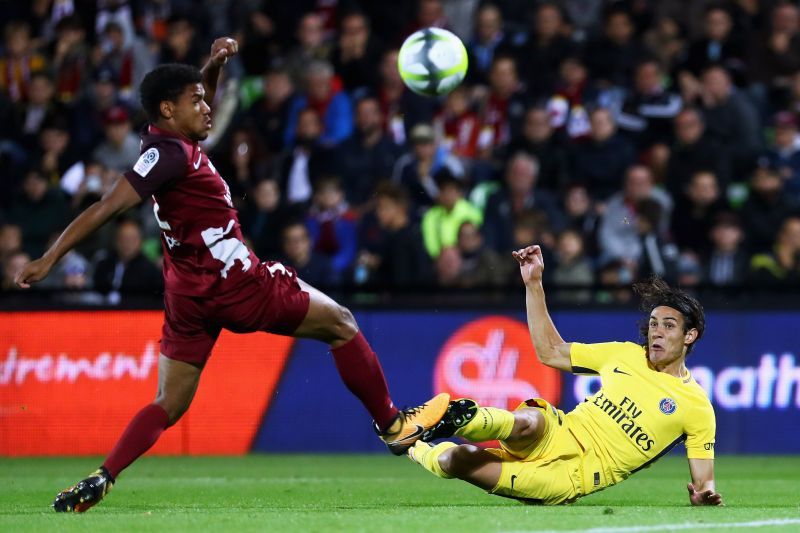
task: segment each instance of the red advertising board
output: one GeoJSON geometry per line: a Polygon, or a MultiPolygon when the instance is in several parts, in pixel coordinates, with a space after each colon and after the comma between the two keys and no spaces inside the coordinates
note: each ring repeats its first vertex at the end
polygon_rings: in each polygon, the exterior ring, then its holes
{"type": "MultiPolygon", "coordinates": [[[[157,385],[157,366],[163,313],[155,311],[110,311],[106,312],[26,312],[0,313],[0,456],[105,454],[109,451],[132,416],[155,397],[157,385]]],[[[162,454],[241,454],[247,452],[264,415],[291,348],[293,339],[265,334],[236,335],[223,332],[205,369],[193,405],[179,422],[162,435],[152,452],[162,454]]]]}

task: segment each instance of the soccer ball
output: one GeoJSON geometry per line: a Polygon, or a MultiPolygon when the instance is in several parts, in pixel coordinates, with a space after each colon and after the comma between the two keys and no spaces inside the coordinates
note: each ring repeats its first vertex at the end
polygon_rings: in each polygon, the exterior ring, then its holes
{"type": "Polygon", "coordinates": [[[415,32],[406,39],[398,54],[398,70],[406,86],[416,93],[425,96],[435,96],[447,94],[460,84],[466,75],[468,63],[467,52],[461,40],[455,35],[447,30],[432,27],[415,32]]]}

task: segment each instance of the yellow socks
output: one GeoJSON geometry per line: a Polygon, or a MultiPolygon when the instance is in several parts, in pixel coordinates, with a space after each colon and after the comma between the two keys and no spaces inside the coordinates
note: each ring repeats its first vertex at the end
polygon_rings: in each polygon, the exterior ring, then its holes
{"type": "Polygon", "coordinates": [[[414,446],[409,451],[409,455],[412,461],[416,462],[430,472],[438,477],[448,479],[453,477],[445,472],[441,467],[438,460],[439,456],[446,451],[456,446],[456,444],[449,442],[443,442],[434,446],[428,444],[421,441],[417,441],[414,446]]]}
{"type": "Polygon", "coordinates": [[[473,442],[480,442],[492,440],[506,440],[512,432],[514,424],[514,414],[505,410],[492,407],[480,407],[472,420],[464,426],[458,429],[454,434],[473,442]]]}

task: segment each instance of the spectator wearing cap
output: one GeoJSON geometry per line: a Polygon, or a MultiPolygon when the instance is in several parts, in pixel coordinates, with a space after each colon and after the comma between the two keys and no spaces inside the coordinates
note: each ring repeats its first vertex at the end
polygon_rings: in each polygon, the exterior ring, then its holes
{"type": "Polygon", "coordinates": [[[731,212],[720,212],[711,228],[710,235],[711,246],[708,252],[704,254],[703,267],[703,280],[712,285],[720,287],[740,284],[747,280],[749,265],[749,257],[744,247],[744,232],[738,216],[731,212]]]}
{"type": "Polygon", "coordinates": [[[335,155],[339,174],[342,178],[348,201],[357,209],[365,205],[372,197],[377,183],[391,177],[393,167],[400,154],[400,148],[393,143],[383,130],[383,119],[379,101],[373,97],[364,97],[357,102],[355,108],[355,128],[353,134],[336,148],[335,155]]]}
{"type": "Polygon", "coordinates": [[[433,205],[439,195],[439,190],[437,182],[433,177],[441,170],[446,170],[451,175],[458,179],[464,179],[464,168],[459,159],[448,152],[437,141],[433,127],[428,124],[418,124],[410,132],[411,151],[399,158],[395,164],[393,172],[393,181],[406,188],[410,196],[412,205],[415,211],[433,205]]]}
{"type": "Polygon", "coordinates": [[[635,161],[635,152],[631,143],[617,133],[616,125],[610,110],[605,108],[596,108],[590,113],[591,135],[587,141],[574,147],[572,159],[572,180],[587,184],[591,194],[597,200],[604,201],[620,189],[626,169],[635,161]]]}
{"type": "Polygon", "coordinates": [[[285,143],[289,145],[294,137],[297,126],[298,116],[301,111],[307,108],[313,109],[321,118],[323,126],[320,142],[323,146],[330,147],[336,146],[350,135],[353,129],[352,106],[348,95],[341,89],[339,80],[334,79],[334,72],[331,64],[323,60],[318,60],[307,64],[304,70],[304,92],[295,96],[290,104],[286,130],[284,136],[285,143]]]}
{"type": "Polygon", "coordinates": [[[784,219],[790,215],[797,206],[784,192],[784,182],[780,177],[776,168],[770,166],[768,158],[761,158],[758,166],[752,175],[750,182],[750,193],[740,212],[744,225],[748,249],[753,253],[768,251],[772,246],[775,240],[777,230],[784,219]]]}
{"type": "Polygon", "coordinates": [[[120,106],[115,106],[106,112],[105,123],[105,140],[92,152],[92,159],[109,168],[121,173],[130,169],[136,162],[140,154],[140,138],[133,132],[127,110],[120,106]]]}
{"type": "Polygon", "coordinates": [[[484,233],[487,245],[501,254],[507,253],[513,246],[513,228],[515,219],[527,212],[536,211],[544,214],[548,225],[558,231],[563,227],[563,216],[556,200],[548,191],[537,188],[539,165],[536,159],[524,153],[517,153],[509,160],[505,170],[503,186],[488,197],[484,211],[484,233]]]}
{"type": "Polygon", "coordinates": [[[21,190],[8,213],[9,220],[20,227],[22,231],[23,250],[33,257],[39,257],[44,252],[46,245],[52,234],[60,231],[64,228],[68,213],[68,204],[59,188],[51,187],[48,180],[42,172],[33,170],[28,172],[23,181],[21,190]]]}
{"type": "Polygon", "coordinates": [[[797,119],[793,113],[788,111],[784,111],[777,114],[774,120],[775,132],[774,141],[767,153],[770,165],[778,170],[779,175],[784,181],[784,191],[796,200],[800,202],[800,137],[798,131],[797,119]]]}
{"type": "Polygon", "coordinates": [[[667,165],[665,187],[672,195],[676,197],[683,193],[690,178],[697,172],[706,170],[711,171],[716,175],[720,184],[723,188],[728,184],[730,173],[729,157],[719,144],[711,139],[705,132],[704,118],[697,108],[689,107],[682,110],[674,119],[674,141],[671,146],[669,159],[667,165]]]}
{"type": "Polygon", "coordinates": [[[448,171],[442,168],[436,175],[438,193],[435,205],[429,208],[425,213],[422,219],[422,233],[425,247],[430,257],[436,260],[445,249],[453,248],[457,245],[459,229],[466,222],[471,222],[477,226],[481,225],[483,221],[483,215],[480,210],[464,198],[463,183],[448,171]]]}

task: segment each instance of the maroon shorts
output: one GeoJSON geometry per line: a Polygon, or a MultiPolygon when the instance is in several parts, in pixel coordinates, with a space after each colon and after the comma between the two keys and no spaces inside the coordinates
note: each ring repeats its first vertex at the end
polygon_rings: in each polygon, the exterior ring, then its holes
{"type": "Polygon", "coordinates": [[[253,277],[235,289],[220,295],[197,297],[164,292],[165,318],[161,342],[161,351],[167,358],[193,363],[205,363],[223,327],[237,333],[247,333],[261,331],[283,335],[292,335],[304,320],[309,308],[310,295],[301,289],[296,272],[292,268],[270,261],[258,265],[253,277]]]}

